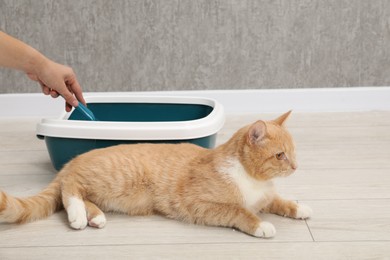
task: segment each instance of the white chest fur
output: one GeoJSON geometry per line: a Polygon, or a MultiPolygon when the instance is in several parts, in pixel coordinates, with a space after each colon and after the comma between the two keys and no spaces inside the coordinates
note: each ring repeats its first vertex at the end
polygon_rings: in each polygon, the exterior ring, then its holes
{"type": "Polygon", "coordinates": [[[236,159],[232,159],[227,162],[227,166],[220,170],[237,186],[242,196],[243,200],[244,207],[252,211],[257,211],[260,203],[269,200],[273,196],[274,192],[274,187],[272,181],[260,181],[255,179],[248,174],[247,173],[241,163],[236,159]]]}

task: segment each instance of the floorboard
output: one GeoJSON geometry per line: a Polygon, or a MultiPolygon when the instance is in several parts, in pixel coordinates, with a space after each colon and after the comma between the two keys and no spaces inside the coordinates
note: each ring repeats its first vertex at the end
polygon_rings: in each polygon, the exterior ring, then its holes
{"type": "MultiPolygon", "coordinates": [[[[262,218],[273,223],[278,231],[274,239],[258,239],[227,228],[195,226],[158,216],[134,217],[107,213],[108,222],[106,227],[101,230],[90,228],[77,232],[69,228],[65,212],[60,212],[44,220],[22,225],[0,223],[0,259],[128,259],[158,258],[163,259],[297,259],[389,259],[390,251],[390,112],[373,111],[352,113],[293,113],[287,125],[296,142],[299,167],[295,174],[286,178],[276,180],[277,189],[283,196],[311,206],[314,211],[313,217],[306,221],[288,219],[262,213],[262,218]]],[[[38,192],[52,181],[56,173],[51,164],[44,142],[36,138],[35,131],[39,118],[0,120],[0,189],[16,196],[29,196],[38,192]]],[[[226,141],[239,128],[260,119],[273,119],[277,114],[245,114],[228,116],[224,127],[218,135],[218,144],[226,141]]]]}

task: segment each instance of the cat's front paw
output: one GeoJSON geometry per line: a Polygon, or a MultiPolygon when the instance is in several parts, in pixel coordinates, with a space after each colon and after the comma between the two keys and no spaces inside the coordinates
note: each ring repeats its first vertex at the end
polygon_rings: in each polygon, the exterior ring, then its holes
{"type": "Polygon", "coordinates": [[[263,221],[260,224],[256,230],[254,236],[259,237],[266,238],[270,238],[275,236],[276,232],[276,231],[275,227],[271,223],[263,221]]]}
{"type": "Polygon", "coordinates": [[[104,214],[102,214],[95,216],[95,217],[88,221],[88,225],[92,227],[98,228],[102,228],[104,227],[106,223],[106,219],[104,214]]]}
{"type": "Polygon", "coordinates": [[[298,219],[306,219],[311,217],[313,212],[311,208],[308,206],[304,204],[298,204],[298,206],[295,218],[298,219]]]}

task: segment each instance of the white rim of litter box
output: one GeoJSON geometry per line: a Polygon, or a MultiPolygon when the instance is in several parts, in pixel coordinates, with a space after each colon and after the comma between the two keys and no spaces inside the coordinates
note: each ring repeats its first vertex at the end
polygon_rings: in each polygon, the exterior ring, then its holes
{"type": "Polygon", "coordinates": [[[95,96],[85,97],[86,103],[96,103],[100,102],[121,103],[127,102],[136,103],[160,103],[183,104],[192,104],[207,105],[213,107],[212,112],[206,117],[194,120],[166,122],[118,122],[96,121],[87,121],[67,120],[71,113],[64,113],[59,119],[43,119],[37,126],[37,135],[43,136],[63,138],[88,139],[115,140],[175,140],[192,139],[210,136],[218,132],[223,126],[225,119],[223,106],[215,100],[207,98],[197,97],[148,96],[122,96],[109,95],[105,96],[95,96]]]}

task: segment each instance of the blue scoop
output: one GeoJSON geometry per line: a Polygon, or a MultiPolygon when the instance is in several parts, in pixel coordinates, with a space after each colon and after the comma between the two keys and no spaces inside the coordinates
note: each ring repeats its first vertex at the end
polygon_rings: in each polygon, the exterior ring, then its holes
{"type": "Polygon", "coordinates": [[[79,101],[79,105],[74,108],[81,114],[82,120],[91,121],[97,121],[97,120],[92,111],[85,106],[80,102],[79,101]]]}
{"type": "MultiPolygon", "coordinates": [[[[78,120],[93,121],[98,121],[91,110],[89,109],[80,102],[78,102],[78,106],[74,108],[76,109],[75,110],[79,112],[80,115],[78,120]]],[[[62,95],[61,96],[62,98],[62,95]]]]}

